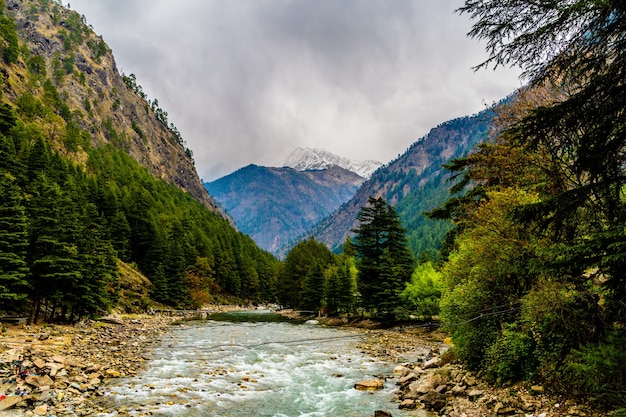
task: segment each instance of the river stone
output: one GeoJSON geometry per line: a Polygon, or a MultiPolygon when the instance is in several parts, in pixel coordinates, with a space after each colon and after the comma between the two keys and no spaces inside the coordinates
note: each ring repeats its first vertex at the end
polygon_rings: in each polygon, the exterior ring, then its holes
{"type": "Polygon", "coordinates": [[[119,325],[123,325],[124,323],[122,319],[118,317],[112,316],[107,316],[100,318],[99,321],[106,323],[119,325]]]}
{"type": "Polygon", "coordinates": [[[383,410],[376,410],[374,416],[375,417],[392,417],[392,415],[390,412],[383,410]]]}
{"type": "Polygon", "coordinates": [[[447,403],[445,395],[439,393],[434,391],[430,391],[419,398],[420,401],[428,408],[434,411],[438,411],[444,408],[447,403]]]}
{"type": "Polygon", "coordinates": [[[364,380],[366,381],[357,382],[354,386],[355,389],[360,390],[375,390],[382,389],[383,387],[383,382],[379,380],[364,380]]]}
{"type": "Polygon", "coordinates": [[[451,391],[453,395],[459,396],[465,394],[465,388],[461,385],[455,385],[452,389],[451,391]]]}
{"type": "Polygon", "coordinates": [[[418,376],[414,373],[412,372],[402,377],[398,380],[397,384],[402,386],[407,384],[418,379],[418,376]]]}
{"type": "Polygon", "coordinates": [[[8,396],[2,400],[0,402],[0,411],[6,410],[12,408],[19,402],[23,399],[21,397],[17,395],[11,395],[13,396],[8,396]]]}
{"type": "Polygon", "coordinates": [[[417,403],[412,399],[405,399],[400,403],[399,408],[402,409],[413,409],[417,407],[417,403]]]}
{"type": "Polygon", "coordinates": [[[411,371],[409,368],[403,365],[398,365],[393,369],[393,373],[396,374],[400,374],[398,375],[404,376],[410,373],[411,371]]]}
{"type": "Polygon", "coordinates": [[[40,358],[35,358],[34,360],[33,358],[33,363],[37,368],[41,369],[45,368],[47,362],[40,358]]]}
{"type": "Polygon", "coordinates": [[[474,389],[473,389],[468,393],[468,397],[472,398],[476,398],[481,396],[484,394],[482,390],[474,389]]]}
{"type": "Polygon", "coordinates": [[[477,379],[473,376],[469,374],[467,374],[463,379],[463,381],[466,385],[471,387],[477,385],[477,379]]]}
{"type": "Polygon", "coordinates": [[[64,364],[66,360],[66,358],[62,356],[58,355],[57,355],[52,358],[53,361],[59,364],[64,364]]]}
{"type": "Polygon", "coordinates": [[[427,361],[423,364],[422,369],[427,370],[425,369],[430,369],[439,367],[440,358],[436,357],[427,361]]]}
{"type": "Polygon", "coordinates": [[[44,416],[46,415],[48,410],[48,405],[46,404],[44,404],[37,407],[33,410],[34,414],[40,416],[44,416]]]}
{"type": "Polygon", "coordinates": [[[540,394],[544,393],[544,387],[539,385],[535,385],[531,386],[531,393],[534,395],[540,394]]]}

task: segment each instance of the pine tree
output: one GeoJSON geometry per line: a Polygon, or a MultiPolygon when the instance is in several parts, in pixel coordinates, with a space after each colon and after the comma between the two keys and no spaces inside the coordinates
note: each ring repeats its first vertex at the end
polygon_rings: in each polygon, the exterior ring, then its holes
{"type": "Polygon", "coordinates": [[[401,224],[395,209],[387,204],[382,198],[370,198],[367,205],[360,210],[358,217],[359,225],[355,231],[355,242],[358,264],[358,285],[363,306],[369,310],[384,316],[391,316],[395,314],[397,308],[401,305],[399,296],[404,287],[404,283],[410,280],[413,267],[413,257],[408,248],[404,229],[401,224]]]}
{"type": "Polygon", "coordinates": [[[22,191],[15,183],[15,179],[11,174],[0,174],[0,194],[2,198],[0,202],[0,310],[7,311],[23,311],[28,292],[28,283],[27,279],[28,269],[26,258],[28,243],[28,224],[23,200],[22,191]]]}
{"type": "Polygon", "coordinates": [[[300,295],[300,307],[302,310],[318,312],[321,308],[324,295],[324,287],[325,281],[324,276],[324,272],[321,266],[316,262],[307,275],[300,295]]]}
{"type": "Polygon", "coordinates": [[[57,306],[66,312],[68,305],[63,294],[68,288],[72,288],[80,278],[80,266],[78,258],[78,249],[75,243],[78,234],[76,219],[72,214],[73,203],[62,192],[58,184],[52,182],[42,175],[35,183],[33,196],[31,197],[28,211],[31,219],[29,254],[28,262],[30,267],[32,295],[31,321],[36,322],[39,318],[44,301],[50,306],[48,313],[55,315],[57,306]]]}

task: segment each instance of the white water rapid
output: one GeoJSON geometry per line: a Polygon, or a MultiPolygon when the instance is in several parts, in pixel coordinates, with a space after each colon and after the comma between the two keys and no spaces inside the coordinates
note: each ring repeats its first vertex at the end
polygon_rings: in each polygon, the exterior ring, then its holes
{"type": "Polygon", "coordinates": [[[388,379],[383,390],[372,392],[357,391],[353,387],[357,381],[391,375],[394,364],[386,363],[359,352],[357,345],[362,339],[359,333],[313,325],[269,321],[278,317],[267,312],[244,313],[230,313],[224,321],[210,320],[193,322],[173,328],[157,347],[153,349],[148,367],[136,376],[119,380],[107,387],[106,403],[111,412],[99,416],[108,417],[125,415],[138,416],[172,416],[277,417],[308,416],[312,417],[349,416],[359,417],[372,416],[377,409],[390,410],[394,416],[427,416],[423,411],[400,411],[392,400],[396,380],[388,379]]]}

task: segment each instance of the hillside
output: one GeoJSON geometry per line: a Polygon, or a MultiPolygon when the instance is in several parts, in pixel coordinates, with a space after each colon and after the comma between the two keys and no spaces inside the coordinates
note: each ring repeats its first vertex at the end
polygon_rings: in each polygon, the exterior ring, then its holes
{"type": "Polygon", "coordinates": [[[20,116],[36,123],[48,134],[47,138],[52,148],[80,163],[86,162],[88,148],[110,143],[131,156],[154,176],[176,185],[213,210],[217,207],[204,190],[195,169],[191,151],[185,148],[183,139],[173,124],[168,121],[166,112],[158,107],[158,100],[150,101],[142,92],[133,75],[125,76],[119,73],[113,54],[102,38],[96,35],[86,24],[85,18],[50,1],[13,0],[8,3],[7,16],[14,19],[16,31],[25,53],[14,65],[3,66],[3,99],[17,108],[20,116]],[[39,113],[34,95],[42,85],[47,95],[56,97],[54,105],[58,117],[39,113]],[[68,119],[71,114],[74,124],[68,128],[62,119],[68,119]],[[75,137],[78,130],[86,132],[82,137],[75,137]],[[52,82],[46,89],[46,80],[52,82]]]}
{"type": "Polygon", "coordinates": [[[273,299],[278,262],[271,254],[260,249],[249,237],[235,230],[204,189],[195,171],[191,150],[185,148],[182,136],[155,99],[147,99],[134,75],[119,75],[111,49],[86,25],[86,19],[50,0],[15,0],[0,9],[0,158],[0,204],[0,313],[27,315],[31,321],[72,321],[101,315],[114,308],[136,311],[145,309],[155,302],[177,307],[194,308],[212,301],[257,302],[273,299]]]}
{"type": "Polygon", "coordinates": [[[458,118],[444,123],[434,128],[425,136],[414,144],[401,156],[373,173],[351,199],[314,227],[310,234],[333,250],[338,249],[351,234],[351,230],[357,226],[357,216],[359,211],[366,203],[369,197],[383,197],[389,204],[394,205],[404,225],[409,231],[409,243],[414,253],[419,256],[425,251],[433,255],[440,246],[448,227],[444,222],[432,221],[424,217],[423,212],[433,209],[443,203],[448,197],[447,173],[441,168],[442,164],[469,152],[474,145],[486,140],[493,111],[487,110],[473,116],[458,118]]]}
{"type": "Polygon", "coordinates": [[[222,206],[232,218],[240,231],[247,234],[262,248],[274,253],[291,241],[304,234],[315,224],[351,198],[364,180],[359,175],[337,166],[331,166],[326,169],[299,171],[289,167],[275,168],[249,165],[215,181],[204,184],[208,191],[222,206]]]}

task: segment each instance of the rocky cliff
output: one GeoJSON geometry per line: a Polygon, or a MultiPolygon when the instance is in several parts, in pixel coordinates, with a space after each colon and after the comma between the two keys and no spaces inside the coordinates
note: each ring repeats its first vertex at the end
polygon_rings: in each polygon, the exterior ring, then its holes
{"type": "Polygon", "coordinates": [[[34,106],[32,119],[40,124],[41,130],[46,133],[54,149],[84,164],[87,158],[85,148],[110,144],[128,153],[153,175],[180,187],[213,211],[219,210],[202,185],[195,169],[191,151],[185,148],[183,140],[174,125],[167,120],[167,113],[145,97],[133,76],[124,76],[119,72],[112,52],[105,42],[88,27],[84,17],[51,1],[9,0],[3,15],[15,22],[15,28],[19,38],[20,51],[14,65],[5,65],[2,69],[4,98],[20,111],[31,108],[25,104],[34,106]],[[57,101],[55,114],[37,114],[37,100],[57,101]],[[77,131],[89,131],[89,137],[73,138],[70,130],[58,117],[77,125],[77,131]]]}

